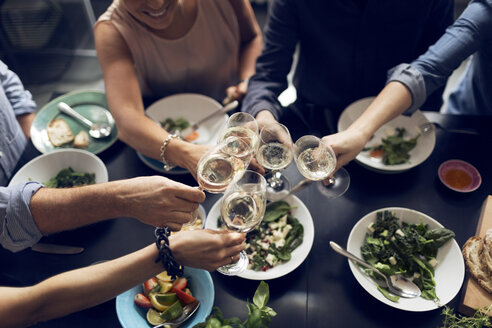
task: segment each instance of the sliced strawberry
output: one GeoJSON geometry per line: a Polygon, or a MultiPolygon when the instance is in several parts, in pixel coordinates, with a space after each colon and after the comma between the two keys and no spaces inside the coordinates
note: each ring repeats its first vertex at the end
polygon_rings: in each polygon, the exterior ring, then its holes
{"type": "Polygon", "coordinates": [[[185,304],[189,304],[195,301],[197,299],[191,295],[181,290],[177,289],[175,289],[174,292],[176,295],[180,300],[182,302],[185,304]]]}
{"type": "Polygon", "coordinates": [[[186,288],[187,283],[187,279],[184,277],[180,277],[175,280],[172,287],[172,290],[176,289],[179,290],[184,290],[182,289],[186,288]]]}
{"type": "Polygon", "coordinates": [[[151,308],[152,306],[152,305],[149,299],[144,295],[140,293],[139,293],[135,295],[134,301],[137,306],[144,308],[151,308]]]}
{"type": "Polygon", "coordinates": [[[160,290],[160,284],[158,283],[157,279],[153,277],[143,283],[143,285],[142,285],[145,296],[148,296],[151,291],[155,292],[160,290]],[[158,288],[159,290],[157,290],[158,288]]]}

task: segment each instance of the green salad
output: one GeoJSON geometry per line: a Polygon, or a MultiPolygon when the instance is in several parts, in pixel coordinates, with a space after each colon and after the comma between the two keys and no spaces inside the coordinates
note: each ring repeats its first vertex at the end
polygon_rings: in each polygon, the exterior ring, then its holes
{"type": "Polygon", "coordinates": [[[385,165],[394,165],[406,163],[409,161],[410,156],[409,152],[416,146],[418,138],[420,137],[420,134],[413,138],[405,138],[406,130],[405,128],[396,128],[396,134],[387,137],[382,139],[381,144],[373,147],[364,148],[363,151],[370,151],[370,156],[377,158],[382,157],[382,160],[385,165]]]}
{"type": "MultiPolygon", "coordinates": [[[[421,297],[430,300],[438,300],[435,290],[434,270],[437,264],[436,256],[439,248],[456,235],[452,231],[444,228],[429,229],[427,225],[421,222],[420,224],[399,223],[399,218],[390,211],[377,212],[376,221],[370,224],[361,251],[363,259],[387,276],[399,273],[412,280],[422,291],[421,297]]],[[[377,288],[389,299],[396,302],[399,298],[391,295],[384,288],[377,288]]],[[[363,269],[373,278],[378,279],[373,270],[363,269]]]]}
{"type": "Polygon", "coordinates": [[[70,167],[58,171],[60,172],[48,181],[43,184],[49,188],[68,188],[76,186],[95,184],[95,173],[76,172],[70,167]]]}
{"type": "MultiPolygon", "coordinates": [[[[281,263],[291,260],[291,253],[303,242],[304,228],[297,218],[291,215],[291,210],[295,208],[290,206],[287,202],[283,201],[272,202],[267,205],[264,217],[260,225],[254,230],[247,234],[245,250],[249,259],[249,264],[248,269],[259,271],[266,271],[281,263]]],[[[222,221],[219,216],[218,223],[218,227],[222,226],[222,221]]]]}
{"type": "Polygon", "coordinates": [[[186,119],[181,117],[176,119],[168,118],[163,121],[160,122],[161,125],[165,130],[174,132],[181,131],[189,127],[190,125],[189,121],[186,119]]]}

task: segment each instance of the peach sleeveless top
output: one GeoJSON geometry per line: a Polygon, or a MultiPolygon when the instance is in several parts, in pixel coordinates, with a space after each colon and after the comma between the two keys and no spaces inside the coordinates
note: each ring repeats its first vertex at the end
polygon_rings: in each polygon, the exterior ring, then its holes
{"type": "Polygon", "coordinates": [[[99,17],[98,22],[105,21],[111,21],[126,42],[132,54],[143,97],[163,97],[174,94],[186,92],[204,94],[220,101],[226,96],[225,91],[227,87],[238,83],[238,76],[240,41],[240,31],[234,10],[228,0],[197,0],[198,10],[196,21],[187,34],[180,38],[171,40],[161,38],[152,33],[131,15],[118,0],[114,0],[106,12],[99,17]]]}

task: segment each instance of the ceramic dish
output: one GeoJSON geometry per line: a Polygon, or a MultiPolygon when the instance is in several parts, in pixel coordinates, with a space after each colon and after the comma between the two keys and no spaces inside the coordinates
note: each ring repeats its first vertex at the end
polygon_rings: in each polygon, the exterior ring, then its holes
{"type": "Polygon", "coordinates": [[[29,181],[36,181],[42,183],[46,182],[57,175],[60,170],[70,167],[77,172],[95,173],[95,177],[96,183],[108,182],[108,174],[106,166],[99,157],[85,150],[73,149],[58,149],[46,154],[41,155],[33,159],[20,168],[10,181],[9,186],[29,181]]]}
{"type": "MultiPolygon", "coordinates": [[[[198,121],[202,118],[221,108],[221,104],[212,98],[200,94],[184,93],[166,97],[157,101],[146,109],[146,115],[159,124],[169,118],[174,119],[183,118],[187,120],[191,125],[198,121]]],[[[197,130],[199,137],[192,143],[212,145],[216,144],[218,136],[228,117],[227,113],[215,117],[203,123],[197,130]]],[[[137,152],[138,157],[148,166],[157,171],[168,174],[185,174],[189,172],[185,169],[177,167],[169,171],[164,171],[161,161],[150,158],[137,152]]]]}
{"type": "MultiPolygon", "coordinates": [[[[190,283],[193,294],[200,302],[200,306],[195,314],[181,325],[182,328],[190,328],[199,323],[204,322],[206,318],[211,312],[214,301],[214,286],[210,275],[207,271],[188,267],[184,267],[184,276],[189,278],[190,283]]],[[[119,321],[123,328],[146,328],[153,327],[146,321],[146,310],[135,305],[134,300],[135,295],[142,292],[142,286],[138,285],[117,296],[116,299],[116,310],[119,321]]]]}
{"type": "Polygon", "coordinates": [[[444,162],[439,166],[438,170],[438,174],[439,178],[444,185],[449,188],[455,191],[464,193],[471,192],[477,189],[481,184],[481,178],[480,174],[476,168],[472,165],[462,160],[453,159],[444,162]]]}
{"type": "Polygon", "coordinates": [[[57,107],[60,102],[65,102],[80,114],[93,122],[105,122],[111,125],[112,129],[111,133],[107,138],[99,139],[90,138],[88,147],[83,149],[92,153],[97,154],[109,148],[117,139],[118,135],[116,126],[113,118],[109,111],[105,93],[98,91],[74,91],[56,98],[51,101],[39,110],[35,118],[31,127],[31,139],[36,149],[42,153],[46,153],[56,149],[67,148],[72,148],[72,144],[66,144],[59,147],[54,146],[49,139],[46,128],[53,119],[62,118],[68,123],[74,135],[76,135],[82,130],[88,131],[90,129],[77,120],[67,115],[60,112],[57,107]]]}
{"type": "MultiPolygon", "coordinates": [[[[435,270],[436,293],[440,300],[441,305],[445,305],[453,299],[460,290],[464,279],[465,268],[461,250],[455,239],[451,239],[439,249],[436,259],[438,264],[435,270]]],[[[376,213],[382,211],[393,211],[400,220],[410,223],[418,223],[423,222],[431,229],[443,227],[440,223],[423,213],[411,209],[394,207],[378,209],[366,215],[361,219],[357,223],[352,229],[347,242],[347,250],[360,258],[362,258],[360,249],[364,242],[368,225],[376,220],[376,213]]],[[[395,308],[408,311],[419,312],[433,310],[440,307],[432,301],[421,298],[400,298],[398,302],[393,302],[384,297],[382,293],[378,291],[376,283],[357,265],[349,261],[350,268],[355,278],[367,292],[380,301],[395,308]]]]}
{"type": "MultiPolygon", "coordinates": [[[[394,132],[396,128],[406,128],[406,136],[412,138],[419,134],[421,134],[417,141],[417,145],[410,152],[410,157],[409,162],[395,165],[385,165],[380,158],[378,159],[370,156],[369,151],[364,151],[358,154],[355,161],[371,170],[383,173],[398,173],[406,171],[424,162],[431,154],[435,145],[435,128],[426,133],[422,133],[419,127],[428,121],[421,111],[417,110],[412,116],[401,115],[380,127],[376,132],[373,137],[366,145],[367,148],[381,144],[381,140],[394,132]]],[[[345,130],[361,115],[374,99],[374,97],[369,97],[357,101],[349,105],[342,113],[338,122],[338,131],[340,132],[345,130]]]]}
{"type": "MultiPolygon", "coordinates": [[[[237,276],[247,279],[254,280],[267,280],[281,277],[293,271],[303,262],[310,252],[314,239],[314,227],[312,218],[310,212],[301,200],[295,196],[291,195],[285,199],[290,205],[297,208],[292,210],[292,215],[297,218],[304,228],[303,243],[293,251],[291,260],[276,266],[266,271],[255,271],[249,269],[237,276]]],[[[205,227],[212,229],[217,229],[217,220],[220,214],[221,197],[213,206],[209,212],[205,227]]]]}

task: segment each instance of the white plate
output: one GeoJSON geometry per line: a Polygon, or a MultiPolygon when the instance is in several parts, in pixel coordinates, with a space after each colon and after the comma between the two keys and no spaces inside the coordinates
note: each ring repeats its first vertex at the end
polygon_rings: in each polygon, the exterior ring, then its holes
{"type": "MultiPolygon", "coordinates": [[[[455,239],[449,241],[439,249],[436,259],[438,264],[435,270],[436,293],[440,301],[441,305],[445,305],[454,298],[461,288],[464,278],[464,262],[460,248],[455,239]]],[[[368,225],[376,220],[376,213],[382,211],[393,211],[400,220],[410,223],[420,223],[421,221],[428,225],[429,229],[439,228],[443,227],[440,223],[423,213],[405,208],[391,207],[377,210],[370,213],[363,217],[353,228],[349,236],[347,244],[347,250],[362,259],[360,248],[363,245],[368,225]]],[[[349,261],[350,268],[356,279],[367,292],[380,301],[388,305],[402,310],[418,312],[433,310],[439,308],[437,304],[432,301],[421,298],[407,299],[409,298],[400,298],[398,302],[393,302],[384,297],[382,293],[377,290],[377,286],[373,280],[368,276],[364,272],[360,267],[349,261]]]]}
{"type": "MultiPolygon", "coordinates": [[[[285,263],[276,266],[266,271],[256,271],[248,269],[238,276],[246,279],[255,280],[265,280],[274,279],[286,275],[294,270],[305,260],[311,249],[314,239],[314,227],[312,218],[310,212],[301,200],[292,194],[284,200],[292,206],[297,207],[291,211],[292,215],[297,218],[304,228],[303,242],[292,253],[291,260],[285,263]]],[[[220,206],[222,199],[221,197],[213,206],[209,212],[206,220],[205,227],[211,229],[217,229],[217,220],[220,215],[220,206]]]]}
{"type": "MultiPolygon", "coordinates": [[[[424,162],[431,154],[435,145],[435,130],[423,135],[418,127],[429,120],[418,110],[411,116],[400,115],[378,129],[371,140],[366,145],[367,148],[381,144],[381,139],[386,138],[388,134],[393,134],[396,128],[406,128],[406,136],[412,138],[421,133],[415,148],[410,151],[410,158],[408,163],[393,165],[384,165],[380,159],[375,159],[370,156],[368,151],[364,151],[358,154],[355,160],[359,163],[368,168],[383,173],[399,173],[410,169],[424,162]]],[[[361,99],[349,105],[342,113],[338,122],[338,132],[346,130],[365,110],[374,99],[374,97],[370,97],[361,99]]]]}
{"type": "Polygon", "coordinates": [[[81,172],[94,173],[96,183],[108,182],[108,177],[107,168],[100,158],[89,151],[68,148],[64,149],[54,150],[48,153],[39,156],[33,159],[20,168],[10,181],[9,186],[30,181],[35,181],[41,183],[46,182],[57,175],[60,170],[70,167],[77,172],[81,172]]]}
{"type": "MultiPolygon", "coordinates": [[[[161,99],[149,106],[146,110],[145,114],[158,124],[168,118],[176,119],[179,118],[185,118],[191,125],[208,115],[222,107],[219,102],[210,97],[198,94],[186,93],[169,96],[161,99]]],[[[225,126],[228,116],[226,113],[215,117],[203,123],[197,130],[199,137],[192,143],[211,145],[215,145],[221,129],[225,126]]],[[[164,171],[161,162],[147,157],[137,152],[138,157],[148,166],[160,172],[168,174],[185,174],[189,172],[182,168],[176,168],[170,171],[164,171]]]]}

